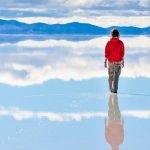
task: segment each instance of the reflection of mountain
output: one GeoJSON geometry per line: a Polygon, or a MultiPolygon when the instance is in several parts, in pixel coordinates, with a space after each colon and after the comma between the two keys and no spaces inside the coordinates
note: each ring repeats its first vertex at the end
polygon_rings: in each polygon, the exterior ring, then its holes
{"type": "MultiPolygon", "coordinates": [[[[13,20],[5,21],[7,20],[0,20],[0,34],[89,34],[100,35],[104,35],[109,34],[110,30],[115,27],[104,28],[89,24],[85,23],[74,22],[65,24],[51,24],[51,25],[43,23],[39,23],[29,24],[23,23],[13,20]]],[[[150,33],[150,27],[145,28],[131,27],[116,27],[120,30],[121,34],[129,35],[148,34],[150,33]]]]}
{"type": "Polygon", "coordinates": [[[121,115],[119,108],[118,101],[118,96],[116,95],[110,95],[109,100],[109,104],[108,117],[106,121],[105,122],[105,135],[107,143],[111,146],[112,150],[119,150],[119,145],[123,143],[124,137],[124,127],[121,115]]]}
{"type": "Polygon", "coordinates": [[[69,37],[66,33],[66,35],[59,36],[61,35],[56,34],[58,35],[40,35],[42,34],[38,35],[34,34],[35,35],[31,35],[13,34],[14,35],[6,34],[1,34],[0,37],[0,43],[16,43],[21,41],[30,40],[38,41],[51,40],[56,40],[60,41],[58,40],[74,41],[86,41],[99,37],[96,35],[69,35],[69,37]]]}

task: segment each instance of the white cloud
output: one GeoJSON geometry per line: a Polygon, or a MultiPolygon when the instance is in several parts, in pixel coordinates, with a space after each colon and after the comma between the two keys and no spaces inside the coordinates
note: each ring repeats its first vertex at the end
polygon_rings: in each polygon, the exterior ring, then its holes
{"type": "MultiPolygon", "coordinates": [[[[99,26],[103,27],[118,26],[128,26],[145,27],[150,26],[150,16],[132,16],[128,17],[124,16],[89,16],[85,17],[79,16],[73,16],[71,17],[58,18],[52,17],[29,17],[13,18],[16,20],[27,23],[32,23],[41,22],[49,24],[54,24],[58,23],[63,24],[71,22],[75,22],[88,23],[99,26]]],[[[1,18],[4,19],[8,20],[11,18],[1,18]]]]}
{"type": "Polygon", "coordinates": [[[90,6],[100,4],[100,3],[106,1],[104,0],[76,0],[74,1],[70,0],[66,0],[65,3],[65,5],[75,7],[88,6],[90,6]]]}
{"type": "Polygon", "coordinates": [[[138,11],[133,9],[129,9],[131,10],[127,10],[129,11],[125,13],[128,15],[129,13],[136,16],[149,16],[150,12],[149,10],[138,10],[138,11]]]}
{"type": "Polygon", "coordinates": [[[52,16],[57,19],[59,17],[63,17],[65,18],[70,16],[71,17],[76,15],[77,14],[78,17],[85,16],[86,16],[87,20],[91,18],[93,16],[108,16],[106,15],[118,16],[118,14],[122,16],[135,16],[133,15],[143,16],[144,14],[148,16],[150,15],[150,9],[149,11],[150,5],[149,0],[74,0],[76,1],[70,0],[54,0],[56,1],[48,0],[40,1],[36,2],[32,0],[30,1],[25,1],[9,0],[9,3],[7,3],[3,0],[1,0],[1,5],[0,10],[5,11],[1,13],[1,17],[9,17],[11,16],[12,18],[18,16],[24,17],[29,16],[37,16],[39,17],[44,16],[42,17],[47,16],[51,17],[52,16]],[[82,11],[82,13],[77,13],[76,12],[77,9],[82,11]],[[142,13],[142,11],[146,11],[146,13],[142,13]],[[34,9],[32,11],[31,7],[32,8],[34,9]],[[92,12],[95,11],[95,13],[92,12]]]}
{"type": "MultiPolygon", "coordinates": [[[[120,8],[124,8],[123,7],[127,9],[128,11],[129,6],[133,6],[134,9],[138,9],[136,8],[138,5],[138,1],[140,0],[78,0],[74,1],[70,0],[66,0],[65,2],[65,6],[71,7],[74,8],[74,7],[77,8],[91,8],[87,10],[89,10],[89,11],[95,8],[96,7],[100,8],[98,9],[103,9],[104,11],[104,7],[108,12],[108,10],[117,9],[120,7],[120,8]]],[[[149,0],[144,0],[147,1],[149,0]]],[[[144,3],[145,5],[145,2],[144,3]]]]}
{"type": "Polygon", "coordinates": [[[33,13],[46,12],[47,10],[47,8],[28,8],[30,7],[26,8],[21,8],[17,7],[19,8],[0,8],[0,10],[10,11],[14,11],[25,12],[35,12],[33,13]]]}
{"type": "Polygon", "coordinates": [[[140,0],[139,3],[139,5],[143,7],[147,7],[150,8],[150,0],[140,0]]]}

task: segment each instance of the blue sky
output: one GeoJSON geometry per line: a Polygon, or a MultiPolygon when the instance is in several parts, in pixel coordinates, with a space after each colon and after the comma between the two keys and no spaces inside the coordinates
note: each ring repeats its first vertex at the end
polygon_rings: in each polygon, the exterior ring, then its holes
{"type": "Polygon", "coordinates": [[[150,4],[149,0],[93,0],[75,0],[77,1],[69,0],[58,0],[54,1],[50,0],[44,0],[36,2],[34,0],[28,1],[9,0],[9,2],[3,2],[3,0],[1,0],[0,13],[0,18],[5,19],[15,19],[24,22],[30,23],[39,22],[43,22],[51,24],[56,23],[66,23],[74,21],[85,22],[93,24],[100,26],[110,26],[114,25],[125,26],[130,26],[130,25],[134,26],[145,27],[150,25],[150,16],[149,18],[150,12],[150,4]]]}
{"type": "Polygon", "coordinates": [[[7,2],[3,0],[1,0],[1,5],[0,9],[2,13],[0,13],[2,17],[10,17],[10,13],[12,17],[20,16],[18,17],[38,16],[59,17],[67,17],[76,15],[79,16],[85,16],[114,15],[118,15],[118,11],[119,11],[119,15],[126,16],[142,16],[144,15],[149,16],[150,14],[150,1],[148,0],[78,0],[74,1],[70,0],[54,0],[56,1],[50,0],[44,0],[40,1],[32,0],[21,0],[23,1],[15,0],[9,0],[9,2],[7,2]]]}

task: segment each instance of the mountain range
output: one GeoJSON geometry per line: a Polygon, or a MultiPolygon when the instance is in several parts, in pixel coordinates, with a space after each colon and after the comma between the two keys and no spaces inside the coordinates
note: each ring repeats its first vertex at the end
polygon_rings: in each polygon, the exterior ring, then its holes
{"type": "Polygon", "coordinates": [[[107,35],[110,33],[111,29],[116,28],[120,31],[121,34],[126,35],[137,35],[141,34],[145,35],[150,34],[150,27],[141,28],[137,27],[129,26],[113,26],[106,28],[96,26],[91,24],[85,23],[74,22],[63,24],[54,24],[36,23],[30,24],[24,23],[14,20],[4,20],[0,19],[0,34],[73,34],[92,35],[107,35]]]}

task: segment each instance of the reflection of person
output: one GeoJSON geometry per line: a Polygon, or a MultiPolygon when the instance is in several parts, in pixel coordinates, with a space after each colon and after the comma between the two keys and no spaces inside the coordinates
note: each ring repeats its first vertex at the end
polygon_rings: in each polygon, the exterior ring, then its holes
{"type": "Polygon", "coordinates": [[[124,67],[124,46],[123,42],[119,39],[119,31],[117,29],[113,29],[111,32],[111,34],[112,38],[107,42],[105,49],[105,60],[104,64],[106,69],[107,67],[107,59],[108,61],[108,66],[109,82],[109,86],[110,92],[115,93],[117,93],[118,87],[119,76],[121,72],[121,66],[124,67]]]}
{"type": "Polygon", "coordinates": [[[118,104],[118,99],[117,95],[110,95],[109,100],[109,104],[108,117],[109,118],[105,119],[105,136],[107,143],[111,146],[112,150],[119,150],[119,145],[123,143],[124,137],[124,125],[121,115],[118,104]]]}

